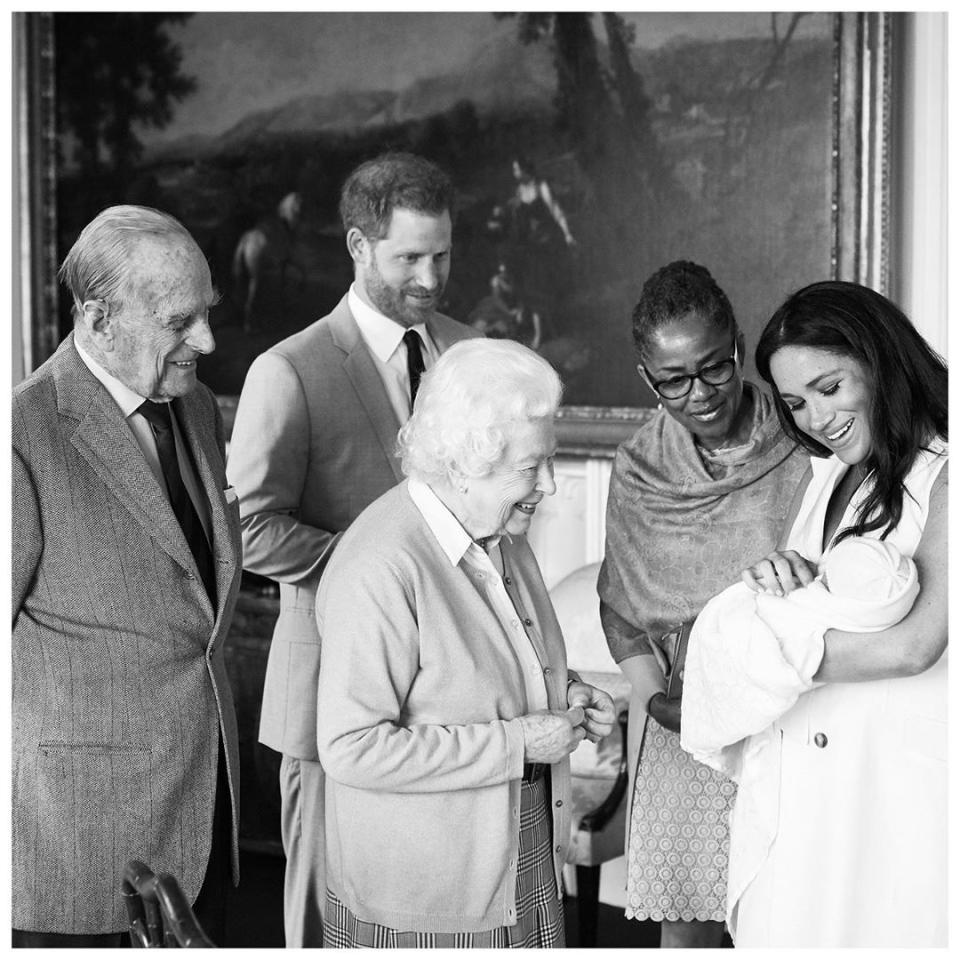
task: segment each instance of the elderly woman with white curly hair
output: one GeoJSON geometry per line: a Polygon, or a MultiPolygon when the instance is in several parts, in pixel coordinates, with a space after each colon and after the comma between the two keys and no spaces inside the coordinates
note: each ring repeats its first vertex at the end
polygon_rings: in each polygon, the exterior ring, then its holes
{"type": "Polygon", "coordinates": [[[322,647],[318,699],[318,749],[327,777],[325,947],[555,947],[564,945],[560,875],[569,836],[569,755],[584,737],[596,741],[611,731],[615,711],[610,696],[568,673],[560,630],[526,533],[540,501],[553,493],[554,418],[561,396],[560,380],[548,363],[518,342],[475,339],[452,346],[424,376],[412,416],[399,435],[405,481],[373,503],[355,520],[338,545],[321,582],[316,608],[322,647]]]}

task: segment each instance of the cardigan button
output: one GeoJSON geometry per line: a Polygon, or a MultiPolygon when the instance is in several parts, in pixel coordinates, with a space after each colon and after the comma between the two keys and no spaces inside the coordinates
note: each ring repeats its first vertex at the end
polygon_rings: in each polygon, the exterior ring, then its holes
{"type": "Polygon", "coordinates": [[[821,732],[817,732],[814,737],[814,741],[815,745],[819,748],[825,748],[828,743],[828,739],[826,735],[821,732]]]}
{"type": "Polygon", "coordinates": [[[532,626],[533,625],[533,621],[529,618],[525,618],[523,622],[528,627],[532,626]]]}
{"type": "Polygon", "coordinates": [[[561,800],[557,800],[555,804],[558,808],[562,807],[563,803],[563,801],[561,800]]]}
{"type": "Polygon", "coordinates": [[[512,584],[512,579],[508,576],[504,576],[503,581],[508,586],[512,584]]]}

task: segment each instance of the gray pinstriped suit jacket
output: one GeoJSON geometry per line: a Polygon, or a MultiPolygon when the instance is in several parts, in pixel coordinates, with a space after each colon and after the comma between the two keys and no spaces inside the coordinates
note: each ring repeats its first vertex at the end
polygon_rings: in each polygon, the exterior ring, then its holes
{"type": "Polygon", "coordinates": [[[131,856],[177,876],[191,902],[199,892],[209,852],[220,729],[225,747],[233,806],[233,865],[237,876],[238,755],[236,719],[222,651],[240,581],[239,507],[226,503],[222,424],[214,396],[203,385],[174,403],[210,505],[217,584],[216,610],[210,601],[178,522],[114,401],[78,357],[71,333],[54,355],[13,392],[12,659],[13,663],[12,925],[21,930],[99,934],[126,928],[119,892],[123,866],[131,856]]]}
{"type": "MultiPolygon", "coordinates": [[[[336,537],[374,500],[404,478],[394,451],[400,424],[345,296],[332,312],[259,356],[249,368],[238,407],[230,448],[228,475],[237,490],[242,508],[244,568],[279,581],[281,607],[269,651],[261,713],[259,740],[277,751],[300,759],[317,760],[316,703],[320,650],[314,608],[317,584],[336,537]]],[[[480,336],[474,329],[435,312],[426,322],[431,335],[441,353],[459,340],[480,336]]]]}

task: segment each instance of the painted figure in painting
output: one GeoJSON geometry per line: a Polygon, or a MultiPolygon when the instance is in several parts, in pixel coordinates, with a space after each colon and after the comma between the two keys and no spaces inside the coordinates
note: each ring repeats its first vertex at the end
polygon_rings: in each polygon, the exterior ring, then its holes
{"type": "Polygon", "coordinates": [[[233,253],[232,269],[238,297],[242,304],[244,332],[250,332],[254,325],[254,305],[263,275],[270,268],[278,269],[281,297],[285,296],[288,271],[296,271],[302,283],[304,272],[296,257],[296,235],[300,221],[302,206],[301,194],[290,191],[278,204],[274,214],[261,220],[256,226],[242,234],[233,253]]]}

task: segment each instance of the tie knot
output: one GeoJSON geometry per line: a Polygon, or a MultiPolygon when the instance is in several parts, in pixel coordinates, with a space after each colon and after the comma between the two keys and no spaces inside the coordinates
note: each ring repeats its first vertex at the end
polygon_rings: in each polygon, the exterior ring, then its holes
{"type": "Polygon", "coordinates": [[[171,430],[171,416],[169,403],[159,403],[149,400],[144,400],[137,410],[154,428],[171,430]]]}
{"type": "Polygon", "coordinates": [[[409,350],[413,350],[419,353],[421,349],[422,340],[419,334],[416,330],[408,329],[403,333],[403,339],[409,351],[409,350]]]}

